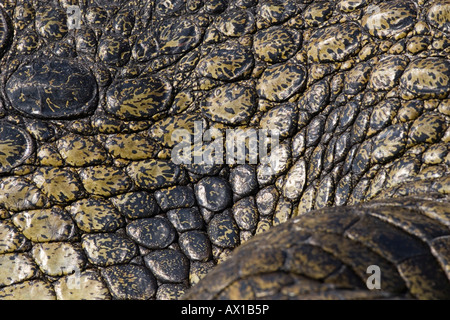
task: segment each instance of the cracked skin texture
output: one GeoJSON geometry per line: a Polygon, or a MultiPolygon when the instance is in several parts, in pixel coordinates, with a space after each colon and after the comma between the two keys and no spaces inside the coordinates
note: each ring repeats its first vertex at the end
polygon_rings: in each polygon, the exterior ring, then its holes
{"type": "Polygon", "coordinates": [[[381,298],[444,299],[450,298],[450,82],[449,1],[443,0],[346,1],[220,0],[207,1],[185,0],[90,0],[48,1],[3,0],[0,7],[0,299],[345,299],[377,299],[381,298]],[[268,156],[279,161],[271,171],[266,164],[173,164],[170,153],[181,137],[175,130],[182,128],[187,135],[195,134],[195,121],[200,121],[203,132],[213,138],[203,146],[210,151],[218,134],[230,129],[279,129],[281,142],[268,156]],[[366,282],[369,265],[378,265],[382,273],[381,290],[367,290],[366,282]],[[70,29],[66,23],[68,5],[80,6],[81,29],[70,29]]]}

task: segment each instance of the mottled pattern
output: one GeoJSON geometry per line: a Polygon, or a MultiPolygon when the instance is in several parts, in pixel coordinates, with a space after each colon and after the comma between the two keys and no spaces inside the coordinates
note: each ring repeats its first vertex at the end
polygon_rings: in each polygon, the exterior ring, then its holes
{"type": "Polygon", "coordinates": [[[154,115],[163,111],[166,109],[171,96],[171,88],[170,84],[158,78],[148,78],[144,79],[136,80],[131,79],[126,81],[123,81],[110,88],[107,93],[107,111],[123,119],[142,119],[149,118],[154,115]]]}
{"type": "Polygon", "coordinates": [[[241,86],[238,84],[232,84],[214,89],[210,95],[206,97],[202,106],[202,111],[205,116],[216,122],[228,124],[238,124],[249,121],[255,110],[256,100],[256,93],[252,88],[248,88],[241,86]]]}
{"type": "Polygon", "coordinates": [[[120,67],[126,64],[131,56],[131,52],[130,47],[127,41],[124,41],[123,37],[119,35],[110,35],[103,37],[98,46],[99,53],[98,54],[100,59],[108,65],[120,67]]]}
{"type": "Polygon", "coordinates": [[[87,233],[104,232],[113,232],[123,225],[124,219],[110,202],[102,198],[93,197],[89,199],[83,199],[72,203],[67,209],[72,216],[79,229],[87,233]]]}
{"type": "Polygon", "coordinates": [[[230,81],[245,77],[251,73],[254,62],[251,52],[242,47],[230,45],[226,45],[223,47],[219,47],[213,50],[204,58],[200,61],[197,67],[198,72],[203,76],[218,80],[226,80],[230,81]]]}
{"type": "Polygon", "coordinates": [[[42,209],[18,212],[12,217],[12,221],[14,224],[22,233],[26,238],[34,242],[41,242],[64,241],[70,240],[74,236],[75,230],[75,225],[68,213],[58,207],[55,207],[50,209],[42,209]]]}
{"type": "Polygon", "coordinates": [[[434,299],[448,299],[450,292],[449,272],[444,259],[449,250],[444,249],[449,237],[448,219],[449,215],[448,198],[438,198],[432,197],[377,201],[369,204],[337,209],[324,209],[315,211],[290,221],[250,240],[235,251],[233,258],[224,262],[206,276],[201,284],[194,287],[184,298],[193,299],[366,299],[380,298],[384,299],[403,298],[434,299]],[[366,286],[367,275],[366,270],[369,265],[378,265],[382,271],[381,290],[368,290],[366,286]]]}
{"type": "Polygon", "coordinates": [[[5,122],[0,124],[0,172],[8,172],[13,168],[19,165],[30,156],[33,149],[33,144],[31,138],[27,132],[20,128],[9,124],[5,122]]]}
{"type": "Polygon", "coordinates": [[[162,249],[167,247],[174,241],[175,237],[175,231],[172,225],[166,219],[159,217],[153,218],[136,220],[128,224],[126,229],[128,234],[130,238],[139,244],[151,249],[162,249]]]}
{"type": "Polygon", "coordinates": [[[0,12],[0,54],[3,54],[3,52],[5,48],[8,44],[12,35],[12,30],[7,19],[9,18],[3,9],[1,9],[0,12]]]}
{"type": "Polygon", "coordinates": [[[450,83],[450,63],[448,59],[434,58],[428,58],[426,59],[413,61],[406,69],[400,80],[400,85],[406,90],[404,97],[407,99],[417,96],[422,96],[427,98],[446,97],[448,94],[448,87],[450,83]]]}
{"type": "Polygon", "coordinates": [[[13,107],[19,111],[31,116],[54,119],[85,115],[96,107],[97,99],[97,88],[94,77],[84,67],[73,61],[66,61],[54,58],[50,60],[38,58],[29,64],[22,65],[19,69],[15,71],[6,84],[6,93],[13,107]]]}
{"type": "Polygon", "coordinates": [[[49,276],[61,276],[70,274],[83,268],[85,263],[85,257],[81,249],[70,243],[64,242],[53,242],[49,243],[44,243],[36,244],[31,251],[33,259],[34,259],[44,273],[49,276]]]}
{"type": "Polygon", "coordinates": [[[251,11],[241,10],[232,10],[226,13],[219,16],[215,22],[216,28],[222,33],[227,36],[232,37],[238,37],[244,35],[248,33],[254,32],[255,28],[255,20],[254,15],[251,11]]]}
{"type": "Polygon", "coordinates": [[[101,233],[99,234],[88,234],[83,236],[82,241],[82,246],[86,253],[88,259],[92,264],[100,266],[108,266],[116,264],[128,263],[137,253],[137,248],[134,242],[126,237],[111,233],[101,233]]]}
{"type": "Polygon", "coordinates": [[[36,11],[36,31],[42,36],[46,38],[55,39],[59,39],[63,37],[67,34],[68,30],[68,26],[64,21],[66,18],[66,14],[62,8],[54,8],[48,5],[40,6],[36,11]]]}
{"type": "Polygon", "coordinates": [[[331,17],[333,13],[333,3],[324,1],[325,2],[315,2],[310,4],[305,10],[303,14],[306,24],[311,27],[316,27],[331,17]]]}
{"type": "Polygon", "coordinates": [[[416,10],[415,5],[412,1],[406,0],[397,0],[393,1],[381,3],[368,7],[361,21],[364,28],[372,35],[381,38],[388,38],[392,36],[398,36],[403,33],[409,31],[414,25],[417,13],[416,10]]]}
{"type": "Polygon", "coordinates": [[[408,64],[409,60],[407,56],[388,56],[381,60],[379,64],[377,64],[371,75],[370,82],[371,87],[376,91],[384,91],[393,89],[394,87],[398,85],[400,75],[401,75],[408,64]]]}
{"type": "Polygon", "coordinates": [[[427,15],[428,20],[430,24],[442,31],[446,32],[450,32],[450,1],[434,1],[431,6],[428,10],[427,15]]]}
{"type": "Polygon", "coordinates": [[[129,264],[131,265],[115,265],[104,269],[102,275],[106,282],[113,298],[120,300],[146,300],[154,296],[157,287],[156,280],[152,274],[145,267],[129,264]]]}
{"type": "Polygon", "coordinates": [[[70,134],[63,137],[57,141],[57,147],[60,154],[66,163],[72,166],[87,166],[92,165],[99,164],[106,160],[107,157],[106,152],[102,146],[96,143],[92,139],[78,135],[70,134]]]}
{"type": "Polygon", "coordinates": [[[450,79],[449,0],[350,0],[316,1],[254,0],[168,0],[72,1],[17,0],[0,3],[0,299],[179,299],[193,287],[186,297],[247,299],[254,298],[363,299],[392,298],[449,298],[449,233],[448,208],[450,152],[450,79]],[[227,160],[219,163],[175,163],[171,160],[181,141],[189,144],[190,160],[213,159],[227,160]],[[380,266],[382,290],[366,290],[368,263],[380,266]],[[276,130],[280,143],[270,142],[265,151],[250,140],[276,130]],[[68,8],[68,4],[79,5],[81,16],[79,30],[68,8]],[[244,135],[247,141],[231,147],[225,140],[244,135]],[[235,153],[234,159],[220,152],[235,153]]]}
{"type": "Polygon", "coordinates": [[[281,101],[286,100],[299,91],[305,83],[306,74],[305,67],[290,62],[280,65],[274,65],[267,68],[262,75],[257,84],[257,91],[260,96],[270,101],[281,101]]]}
{"type": "Polygon", "coordinates": [[[271,28],[259,31],[255,36],[253,45],[255,52],[259,59],[271,63],[281,62],[286,60],[296,53],[301,42],[301,35],[294,30],[272,27],[271,28]]]}
{"type": "Polygon", "coordinates": [[[308,58],[309,62],[319,62],[324,63],[338,61],[342,61],[358,49],[362,34],[360,26],[353,23],[349,23],[345,24],[339,24],[317,30],[311,37],[310,41],[306,44],[308,58]]]}

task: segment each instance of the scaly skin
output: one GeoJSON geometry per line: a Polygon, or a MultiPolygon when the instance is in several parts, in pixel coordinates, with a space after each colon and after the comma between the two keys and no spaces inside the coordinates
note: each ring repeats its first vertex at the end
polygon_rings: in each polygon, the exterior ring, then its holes
{"type": "Polygon", "coordinates": [[[446,0],[347,1],[203,0],[0,0],[0,299],[176,299],[185,294],[185,298],[449,298],[448,197],[450,186],[450,42],[450,3],[446,0]],[[175,164],[171,157],[184,133],[210,133],[212,142],[204,141],[204,150],[217,150],[217,137],[228,133],[238,135],[261,129],[278,130],[280,141],[268,154],[277,165],[249,161],[258,153],[244,155],[247,164],[175,164]],[[368,290],[365,283],[368,265],[379,265],[382,275],[382,290],[368,290]],[[75,10],[80,8],[80,29],[72,29],[75,10]]]}

